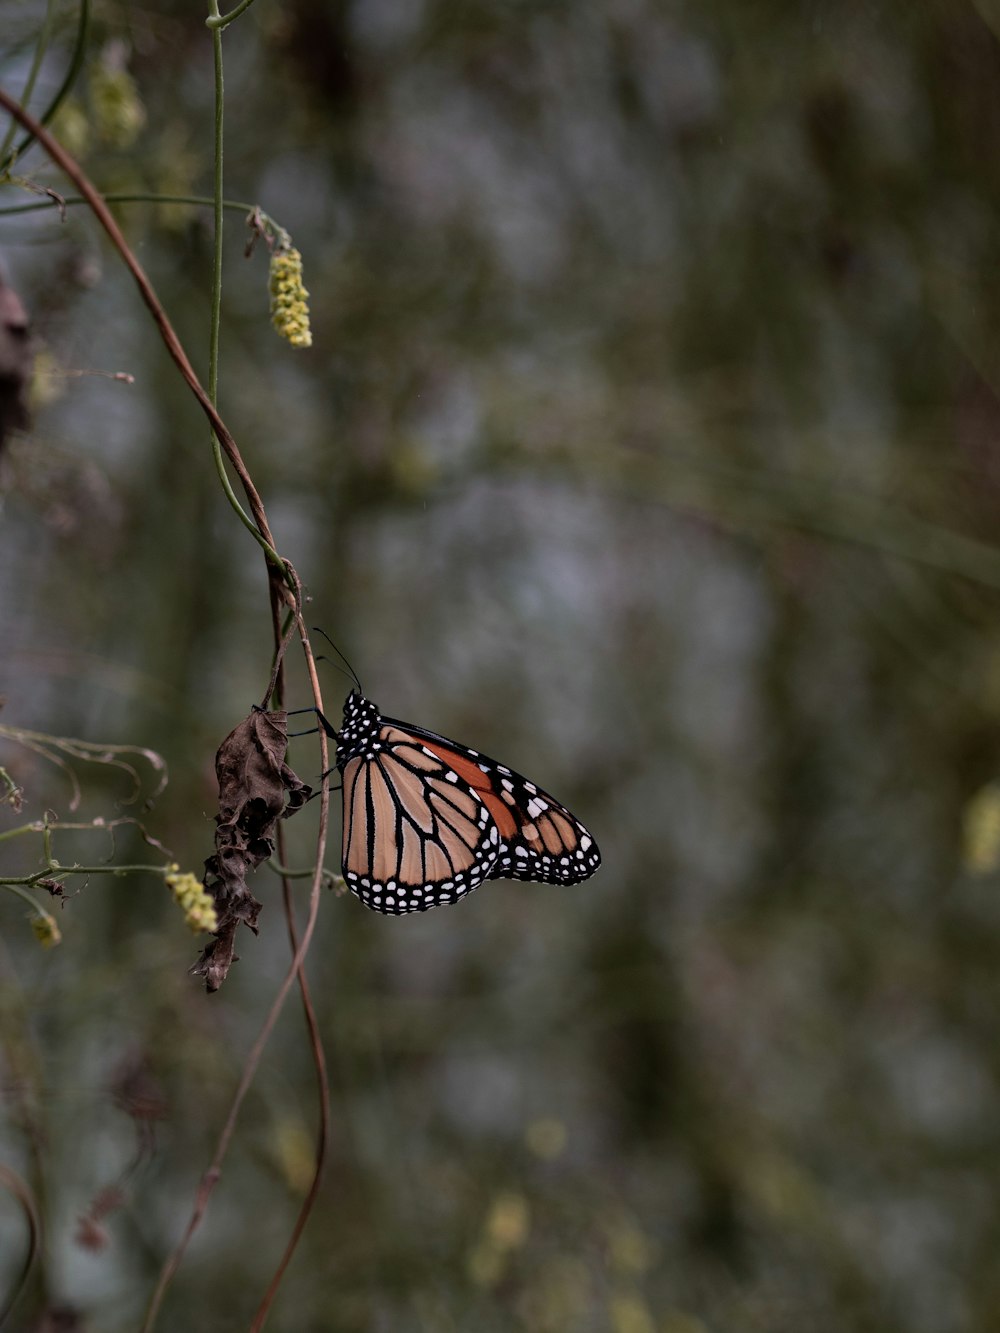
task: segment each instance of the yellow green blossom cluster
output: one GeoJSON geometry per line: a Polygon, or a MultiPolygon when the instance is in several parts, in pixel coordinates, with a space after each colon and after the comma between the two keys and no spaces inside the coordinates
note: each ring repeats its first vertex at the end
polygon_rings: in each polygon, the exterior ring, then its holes
{"type": "Polygon", "coordinates": [[[181,873],[178,865],[172,864],[165,875],[165,881],[178,905],[184,910],[186,923],[193,932],[207,931],[212,932],[218,928],[218,920],[214,901],[194,874],[189,872],[181,873]]]}
{"type": "Polygon", "coordinates": [[[131,146],[146,123],[146,110],[139,96],[135,82],[120,62],[119,53],[114,53],[90,70],[89,90],[94,122],[99,140],[114,147],[123,149],[131,146]]]}
{"type": "Polygon", "coordinates": [[[967,804],[964,814],[963,860],[967,869],[975,874],[985,874],[995,870],[1000,866],[1000,784],[991,782],[976,793],[967,804]]]}
{"type": "Polygon", "coordinates": [[[51,126],[62,144],[74,155],[83,156],[94,143],[118,149],[127,149],[135,142],[146,123],[147,113],[134,80],[125,67],[126,51],[120,44],[111,43],[89,70],[85,100],[70,95],[62,101],[51,126]]]}
{"type": "Polygon", "coordinates": [[[296,248],[287,245],[278,247],[271,255],[269,279],[270,309],[272,323],[277,332],[294,346],[303,348],[311,346],[312,340],[309,321],[308,294],[302,282],[302,256],[296,248]]]}
{"type": "Polygon", "coordinates": [[[963,857],[965,868],[975,874],[987,874],[1000,866],[1000,782],[989,782],[975,794],[965,807],[963,826],[963,857]]]}
{"type": "Polygon", "coordinates": [[[61,942],[62,936],[58,924],[53,916],[45,910],[41,910],[31,918],[32,928],[36,937],[43,947],[52,948],[61,942]]]}

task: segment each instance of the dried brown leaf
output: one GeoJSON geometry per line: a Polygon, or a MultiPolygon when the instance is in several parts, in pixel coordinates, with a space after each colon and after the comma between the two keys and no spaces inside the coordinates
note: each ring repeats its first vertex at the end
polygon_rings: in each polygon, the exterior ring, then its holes
{"type": "Polygon", "coordinates": [[[216,771],[219,787],[219,812],[216,818],[215,853],[205,863],[204,885],[215,901],[220,923],[214,937],[191,972],[205,978],[207,990],[217,991],[237,957],[235,951],[236,930],[241,922],[256,933],[260,905],[248,888],[246,876],[273,854],[275,825],[278,817],[288,817],[303,805],[312,792],[284,761],[287,748],[287,712],[256,709],[223,741],[216,755],[216,771]]]}

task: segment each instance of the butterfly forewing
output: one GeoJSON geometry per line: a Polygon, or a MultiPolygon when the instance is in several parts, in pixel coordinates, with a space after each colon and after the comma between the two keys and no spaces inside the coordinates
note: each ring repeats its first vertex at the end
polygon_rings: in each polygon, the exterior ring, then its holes
{"type": "Polygon", "coordinates": [[[501,840],[482,799],[454,776],[438,756],[394,726],[382,726],[370,752],[347,760],[343,768],[344,807],[343,872],[349,886],[368,907],[391,914],[419,911],[458,900],[488,878],[497,860],[501,840]]]}

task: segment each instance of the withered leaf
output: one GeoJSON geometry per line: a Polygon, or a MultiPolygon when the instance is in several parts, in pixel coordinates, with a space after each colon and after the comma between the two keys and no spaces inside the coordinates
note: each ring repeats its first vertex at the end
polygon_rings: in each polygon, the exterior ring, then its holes
{"type": "Polygon", "coordinates": [[[191,971],[204,978],[209,991],[218,990],[234,961],[236,932],[241,922],[256,933],[260,905],[247,886],[247,875],[274,853],[274,828],[278,817],[289,817],[305,803],[312,791],[284,761],[287,748],[287,712],[255,708],[220,745],[215,763],[219,789],[219,812],[216,818],[215,853],[205,861],[204,886],[215,902],[219,923],[213,939],[191,971]]]}

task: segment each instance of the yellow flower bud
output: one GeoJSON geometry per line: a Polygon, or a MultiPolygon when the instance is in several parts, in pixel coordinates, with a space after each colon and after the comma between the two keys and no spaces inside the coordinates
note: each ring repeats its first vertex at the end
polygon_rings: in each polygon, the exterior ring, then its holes
{"type": "Polygon", "coordinates": [[[980,789],[967,804],[963,818],[963,858],[966,868],[974,874],[985,874],[995,870],[1000,866],[1000,784],[992,782],[980,789]]]}
{"type": "Polygon", "coordinates": [[[123,58],[120,52],[114,51],[106,54],[103,61],[93,66],[90,73],[89,88],[93,117],[99,140],[117,148],[127,148],[135,141],[146,122],[146,112],[134,81],[121,62],[123,58]]]}
{"type": "Polygon", "coordinates": [[[41,911],[31,918],[31,925],[36,937],[43,947],[48,948],[54,947],[60,943],[62,938],[58,924],[53,916],[47,912],[41,911]]]}
{"type": "Polygon", "coordinates": [[[189,872],[181,873],[177,865],[171,865],[165,876],[165,881],[175,900],[185,913],[185,921],[189,928],[196,933],[203,931],[212,932],[218,928],[218,919],[214,901],[194,874],[189,872]]]}
{"type": "Polygon", "coordinates": [[[295,347],[310,347],[312,342],[309,320],[308,293],[302,282],[302,258],[300,252],[292,246],[285,245],[276,249],[271,256],[269,280],[271,320],[275,330],[295,347]]]}

